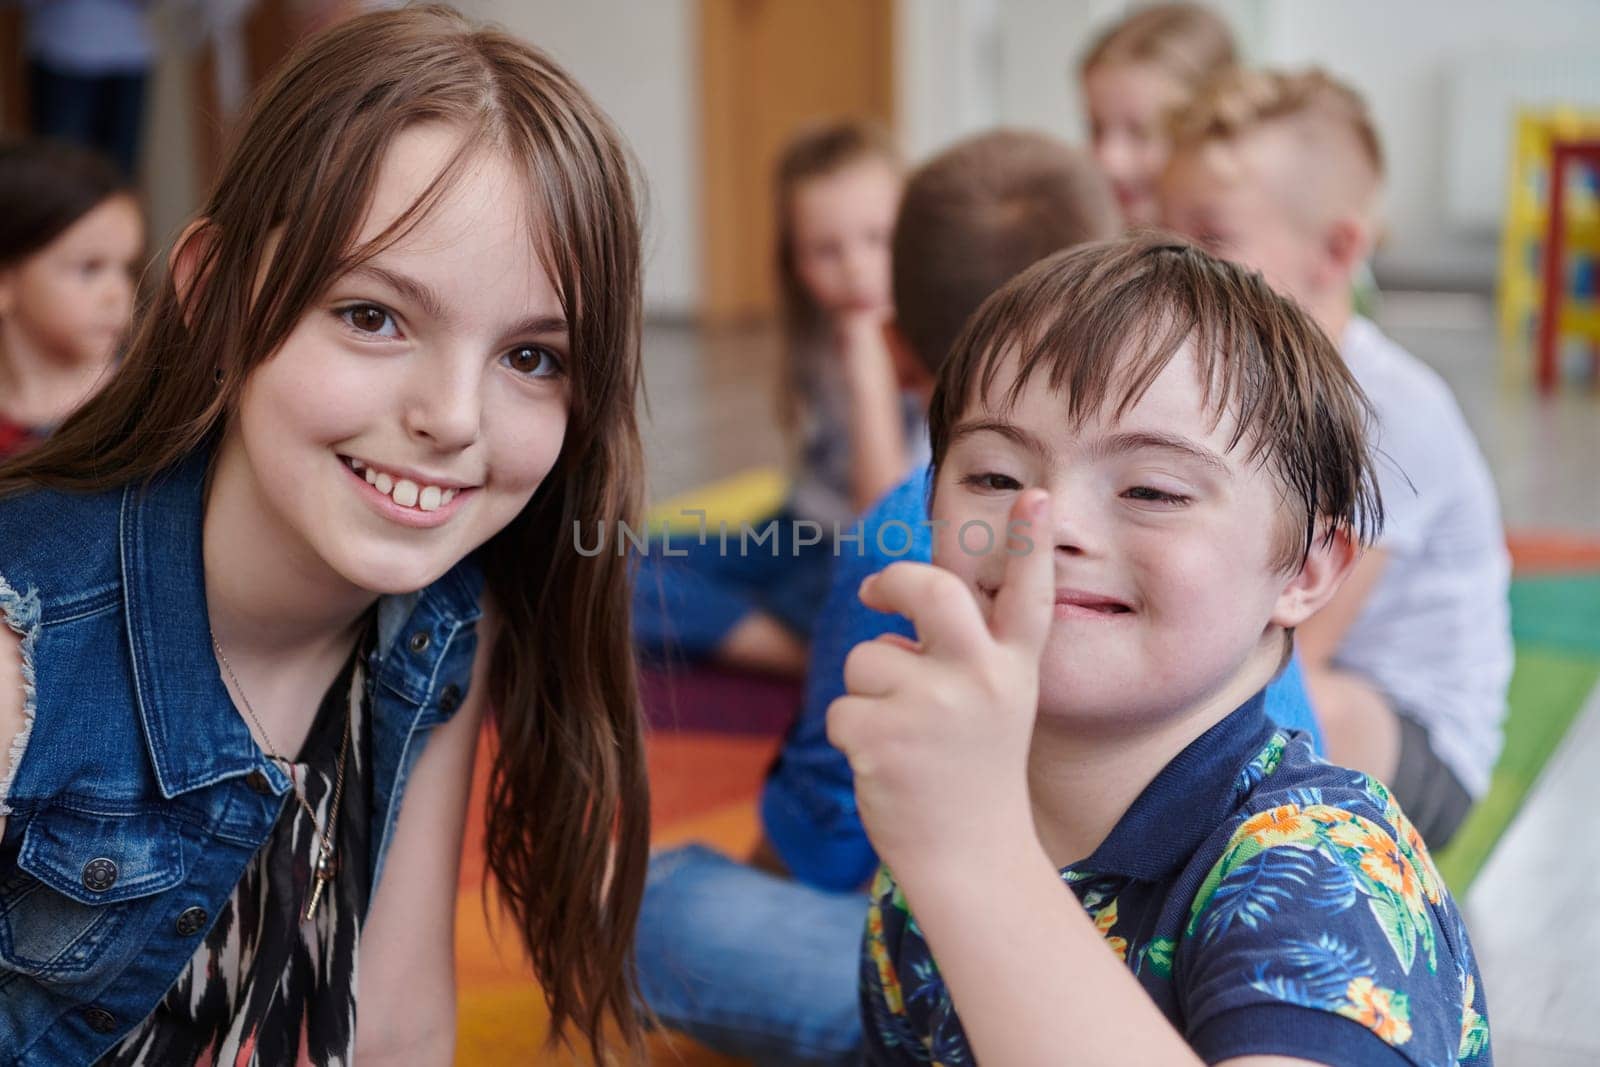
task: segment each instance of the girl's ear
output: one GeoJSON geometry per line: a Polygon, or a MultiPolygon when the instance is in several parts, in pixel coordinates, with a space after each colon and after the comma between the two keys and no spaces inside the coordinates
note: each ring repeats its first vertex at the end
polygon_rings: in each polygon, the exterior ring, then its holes
{"type": "Polygon", "coordinates": [[[184,229],[175,243],[169,255],[169,268],[173,281],[179,305],[183,312],[186,325],[192,325],[191,298],[194,294],[196,284],[200,282],[199,271],[204,252],[210,239],[208,219],[202,217],[191,221],[184,229]]]}
{"type": "Polygon", "coordinates": [[[1361,549],[1349,529],[1338,529],[1329,536],[1319,530],[1303,565],[1288,580],[1280,592],[1271,618],[1272,622],[1287,629],[1300,626],[1333,598],[1361,556],[1361,549]]]}
{"type": "Polygon", "coordinates": [[[9,267],[0,271],[0,319],[11,313],[15,299],[15,279],[16,267],[9,267]]]}

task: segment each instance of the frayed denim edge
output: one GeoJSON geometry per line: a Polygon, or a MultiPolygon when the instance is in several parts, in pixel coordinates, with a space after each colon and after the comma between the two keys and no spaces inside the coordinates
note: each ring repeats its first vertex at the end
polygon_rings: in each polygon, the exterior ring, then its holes
{"type": "Polygon", "coordinates": [[[24,696],[23,711],[23,725],[11,742],[8,759],[0,776],[0,817],[8,816],[13,811],[6,802],[31,735],[36,707],[36,683],[33,659],[33,653],[38,631],[40,610],[37,592],[31,589],[27,594],[20,594],[0,575],[0,611],[7,625],[21,637],[21,669],[24,696]]]}

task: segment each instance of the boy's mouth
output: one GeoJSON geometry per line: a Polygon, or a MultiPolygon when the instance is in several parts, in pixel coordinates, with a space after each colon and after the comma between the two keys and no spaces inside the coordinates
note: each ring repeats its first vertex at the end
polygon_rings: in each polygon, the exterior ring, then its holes
{"type": "MultiPolygon", "coordinates": [[[[1125,602],[1112,597],[1076,589],[1061,588],[1056,591],[1054,606],[1054,617],[1059,620],[1070,618],[1092,618],[1101,619],[1134,614],[1134,609],[1125,602]]],[[[997,591],[996,587],[980,583],[978,588],[986,600],[992,601],[997,591]]]]}
{"type": "Polygon", "coordinates": [[[366,480],[369,485],[401,507],[426,512],[437,511],[451,503],[460,492],[472,488],[450,480],[438,485],[434,480],[426,480],[421,476],[411,477],[406,472],[388,471],[352,457],[340,455],[340,459],[352,472],[366,480]]]}
{"type": "Polygon", "coordinates": [[[1102,618],[1132,614],[1132,608],[1121,600],[1090,592],[1073,589],[1058,589],[1055,598],[1055,619],[1081,617],[1102,618]]]}

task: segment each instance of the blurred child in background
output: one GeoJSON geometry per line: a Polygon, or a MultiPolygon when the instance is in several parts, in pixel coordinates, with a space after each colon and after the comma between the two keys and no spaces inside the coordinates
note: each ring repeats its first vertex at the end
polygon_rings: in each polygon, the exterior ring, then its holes
{"type": "Polygon", "coordinates": [[[1160,221],[1157,185],[1169,153],[1168,123],[1212,77],[1234,64],[1235,48],[1229,28],[1220,16],[1198,4],[1178,3],[1144,7],[1105,30],[1079,65],[1094,155],[1110,180],[1128,226],[1149,226],[1160,221]]]}
{"type": "Polygon", "coordinates": [[[1387,783],[1432,848],[1445,845],[1487,785],[1499,750],[1513,656],[1508,607],[1509,563],[1494,485],[1481,452],[1445,382],[1352,309],[1352,280],[1372,248],[1384,167],[1377,134],[1359,94],[1317,70],[1300,73],[1235,71],[1216,81],[1175,127],[1176,147],[1162,187],[1167,223],[1214,254],[1247,264],[1309,311],[1332,340],[1376,411],[1377,471],[1387,515],[1382,536],[1329,606],[1301,626],[1296,634],[1312,699],[1332,761],[1367,772],[1387,783]]]}
{"type": "Polygon", "coordinates": [[[111,163],[89,150],[59,142],[28,139],[0,144],[0,460],[38,441],[93,393],[113,364],[131,318],[135,292],[135,273],[143,250],[144,228],[141,210],[125,180],[111,163]]]}
{"type": "Polygon", "coordinates": [[[718,538],[671,547],[672,559],[655,552],[642,567],[636,603],[636,634],[646,654],[670,653],[797,676],[805,670],[808,636],[824,593],[836,535],[926,455],[924,394],[909,386],[887,343],[884,327],[892,315],[889,242],[902,187],[901,165],[885,134],[870,124],[843,121],[802,132],[784,150],[777,168],[778,265],[784,330],[784,361],[778,384],[778,413],[794,449],[793,485],[783,509],[752,524],[759,533],[775,522],[776,538],[740,551],[736,539],[726,552],[718,538]]]}

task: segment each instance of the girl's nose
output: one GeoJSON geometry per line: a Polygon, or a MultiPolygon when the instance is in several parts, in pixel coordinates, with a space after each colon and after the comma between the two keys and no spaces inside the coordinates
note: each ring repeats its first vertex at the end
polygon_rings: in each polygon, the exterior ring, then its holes
{"type": "Polygon", "coordinates": [[[414,437],[422,439],[441,451],[458,451],[473,443],[479,435],[482,409],[482,370],[473,360],[429,353],[419,359],[419,367],[410,382],[404,415],[405,430],[414,437]]]}

